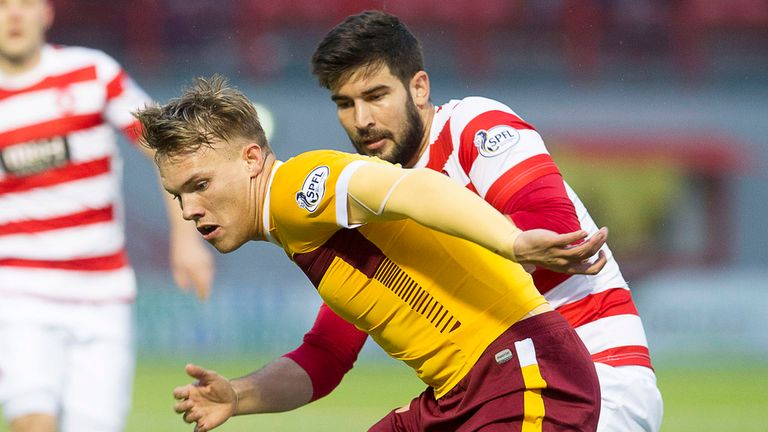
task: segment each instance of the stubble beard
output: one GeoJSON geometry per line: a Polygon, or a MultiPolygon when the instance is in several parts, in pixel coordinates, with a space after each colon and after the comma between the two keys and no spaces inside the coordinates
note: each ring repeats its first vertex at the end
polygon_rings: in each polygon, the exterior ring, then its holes
{"type": "Polygon", "coordinates": [[[366,154],[370,156],[375,156],[392,163],[399,164],[407,168],[409,163],[414,161],[420,148],[424,133],[424,124],[416,106],[411,99],[409,93],[406,103],[406,114],[405,129],[400,137],[394,137],[390,131],[371,129],[363,131],[358,131],[356,137],[351,138],[353,145],[360,154],[366,154]],[[376,137],[382,139],[389,139],[393,141],[393,146],[389,149],[383,148],[383,149],[370,152],[365,151],[365,146],[362,141],[371,137],[376,137]]]}

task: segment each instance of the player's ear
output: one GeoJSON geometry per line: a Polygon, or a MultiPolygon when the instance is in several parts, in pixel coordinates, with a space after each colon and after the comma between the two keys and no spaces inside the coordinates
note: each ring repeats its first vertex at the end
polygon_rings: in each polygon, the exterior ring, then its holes
{"type": "Polygon", "coordinates": [[[252,178],[257,176],[261,171],[264,165],[264,160],[265,154],[262,148],[256,142],[250,142],[243,149],[243,158],[246,163],[248,172],[252,178]]]}
{"type": "Polygon", "coordinates": [[[411,79],[409,84],[411,96],[415,105],[418,107],[422,107],[428,103],[430,98],[430,86],[428,74],[423,70],[416,73],[411,79]]]}

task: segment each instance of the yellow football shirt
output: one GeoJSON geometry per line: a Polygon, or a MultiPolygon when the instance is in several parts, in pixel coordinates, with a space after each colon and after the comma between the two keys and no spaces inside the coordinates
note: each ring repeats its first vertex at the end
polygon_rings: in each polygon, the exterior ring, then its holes
{"type": "MultiPolygon", "coordinates": [[[[367,333],[391,356],[410,365],[423,381],[434,388],[436,397],[442,396],[465,376],[488,345],[529,311],[546,302],[534,287],[530,276],[521,266],[471,242],[429,229],[411,220],[376,222],[352,228],[348,221],[347,188],[353,172],[365,163],[387,163],[375,158],[333,151],[312,151],[273,166],[264,207],[265,229],[270,240],[281,246],[292,260],[305,272],[326,304],[340,316],[367,333]]],[[[414,197],[426,201],[430,197],[414,197]]]]}

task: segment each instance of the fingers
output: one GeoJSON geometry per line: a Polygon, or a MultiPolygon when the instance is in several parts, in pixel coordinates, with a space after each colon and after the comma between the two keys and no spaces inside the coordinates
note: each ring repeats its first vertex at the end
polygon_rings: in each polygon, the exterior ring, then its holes
{"type": "Polygon", "coordinates": [[[195,410],[191,409],[183,413],[183,419],[186,423],[190,423],[197,422],[201,419],[202,415],[203,414],[198,411],[200,410],[195,410]]]}
{"type": "MultiPolygon", "coordinates": [[[[607,228],[602,228],[583,243],[567,248],[567,253],[563,256],[566,258],[581,261],[588,259],[598,253],[607,240],[607,228]]],[[[564,236],[570,236],[573,234],[574,236],[580,232],[565,234],[564,236]]]]}
{"type": "Polygon", "coordinates": [[[580,230],[572,232],[563,234],[559,234],[556,241],[554,245],[556,246],[567,247],[572,244],[580,241],[586,238],[588,234],[585,230],[580,230]]]}
{"type": "Polygon", "coordinates": [[[591,263],[588,260],[578,265],[571,269],[568,273],[579,274],[594,275],[600,272],[607,262],[607,256],[604,251],[600,250],[598,254],[598,258],[595,262],[591,263]]]}
{"type": "Polygon", "coordinates": [[[181,401],[175,404],[174,407],[174,411],[179,414],[180,414],[184,413],[188,411],[194,406],[194,402],[189,399],[181,399],[181,401]]]}
{"type": "Polygon", "coordinates": [[[176,387],[173,391],[174,398],[178,400],[188,399],[190,396],[190,386],[188,385],[186,386],[180,387],[176,387]]]}

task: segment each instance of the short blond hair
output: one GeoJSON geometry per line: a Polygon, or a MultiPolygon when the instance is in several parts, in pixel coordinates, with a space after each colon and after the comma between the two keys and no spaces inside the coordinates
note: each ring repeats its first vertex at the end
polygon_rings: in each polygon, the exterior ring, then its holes
{"type": "Polygon", "coordinates": [[[185,89],[180,97],[172,99],[166,104],[146,107],[133,114],[141,124],[141,143],[156,152],[155,157],[172,157],[196,152],[203,146],[212,147],[215,140],[229,142],[244,140],[256,143],[269,154],[271,151],[253,103],[239,90],[229,85],[227,79],[217,74],[208,79],[199,77],[194,80],[191,86],[185,89]]]}

